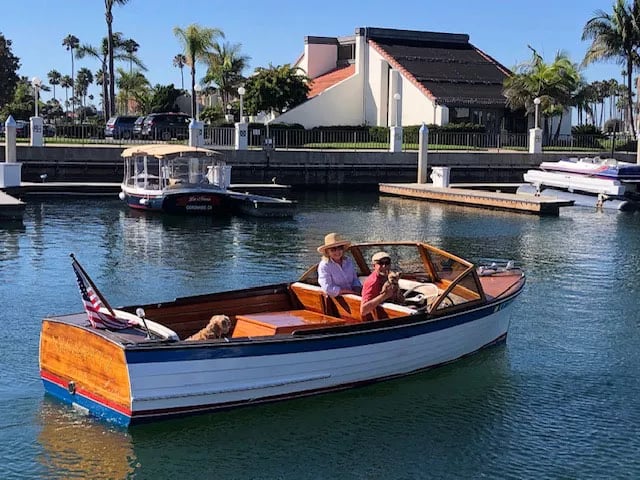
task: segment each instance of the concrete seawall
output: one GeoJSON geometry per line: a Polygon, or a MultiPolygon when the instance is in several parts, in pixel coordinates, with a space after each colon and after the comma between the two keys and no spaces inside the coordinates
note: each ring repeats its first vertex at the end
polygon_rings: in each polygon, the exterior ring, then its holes
{"type": "MultiPolygon", "coordinates": [[[[321,188],[351,185],[370,186],[380,183],[415,182],[417,177],[417,152],[392,153],[384,151],[293,151],[223,150],[226,160],[232,167],[232,183],[270,182],[274,176],[278,183],[321,188]]],[[[105,182],[120,182],[123,174],[122,147],[104,146],[55,146],[39,147],[17,146],[17,161],[22,163],[22,181],[37,182],[46,174],[46,181],[72,182],[76,181],[105,182]]],[[[554,161],[569,154],[565,153],[529,154],[525,153],[468,152],[429,152],[429,167],[436,166],[451,167],[451,182],[490,183],[504,183],[521,182],[523,173],[545,161],[554,161]]],[[[616,154],[617,159],[635,162],[635,155],[616,154]]],[[[0,160],[4,162],[4,148],[0,152],[0,160]]],[[[585,154],[574,153],[573,157],[585,154]]]]}

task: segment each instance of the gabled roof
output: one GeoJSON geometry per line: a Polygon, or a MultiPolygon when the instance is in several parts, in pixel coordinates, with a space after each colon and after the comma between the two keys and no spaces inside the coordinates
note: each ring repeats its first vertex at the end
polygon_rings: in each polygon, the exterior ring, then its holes
{"type": "Polygon", "coordinates": [[[313,79],[307,97],[311,98],[321,93],[330,87],[351,76],[355,73],[355,65],[352,64],[342,68],[338,68],[313,79]]]}
{"type": "Polygon", "coordinates": [[[468,42],[468,35],[367,28],[367,37],[370,45],[424,93],[439,104],[450,106],[470,106],[505,107],[506,100],[502,93],[504,79],[512,74],[508,69],[468,42]]]}

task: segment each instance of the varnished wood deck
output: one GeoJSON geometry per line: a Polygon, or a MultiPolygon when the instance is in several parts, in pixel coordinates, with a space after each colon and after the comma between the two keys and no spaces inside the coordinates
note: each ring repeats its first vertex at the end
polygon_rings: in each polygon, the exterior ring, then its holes
{"type": "Polygon", "coordinates": [[[463,188],[436,187],[431,184],[408,183],[400,184],[381,183],[378,190],[384,194],[462,205],[484,208],[507,210],[540,215],[559,215],[559,207],[572,206],[574,201],[554,199],[550,197],[476,190],[463,188]]]}

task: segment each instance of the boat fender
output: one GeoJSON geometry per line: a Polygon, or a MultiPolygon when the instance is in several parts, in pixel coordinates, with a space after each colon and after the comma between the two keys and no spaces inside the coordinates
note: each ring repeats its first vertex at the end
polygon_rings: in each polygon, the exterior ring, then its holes
{"type": "Polygon", "coordinates": [[[124,201],[125,200],[125,196],[124,192],[121,191],[118,195],[120,200],[124,201]]]}
{"type": "Polygon", "coordinates": [[[76,386],[74,381],[69,381],[67,388],[68,391],[70,395],[75,395],[76,391],[76,386]]]}

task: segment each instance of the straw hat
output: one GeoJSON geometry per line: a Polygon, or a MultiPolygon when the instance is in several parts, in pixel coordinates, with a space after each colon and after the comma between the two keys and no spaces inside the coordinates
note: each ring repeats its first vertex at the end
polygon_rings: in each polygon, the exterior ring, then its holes
{"type": "Polygon", "coordinates": [[[350,247],[351,243],[350,241],[344,239],[340,234],[336,233],[330,233],[325,236],[324,245],[317,248],[317,251],[323,255],[327,249],[334,247],[342,246],[346,249],[350,247]]]}

